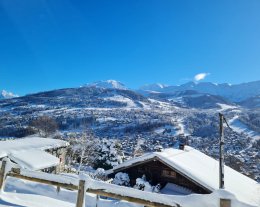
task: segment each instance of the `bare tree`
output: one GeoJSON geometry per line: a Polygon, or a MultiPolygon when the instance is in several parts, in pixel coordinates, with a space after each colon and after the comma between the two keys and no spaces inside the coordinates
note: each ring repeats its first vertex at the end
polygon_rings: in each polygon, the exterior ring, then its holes
{"type": "Polygon", "coordinates": [[[80,148],[81,152],[79,156],[79,167],[78,165],[77,174],[80,171],[83,163],[89,165],[90,167],[93,163],[95,159],[94,157],[97,144],[98,144],[98,140],[95,138],[94,134],[91,129],[87,128],[85,131],[82,135],[79,140],[80,148]]]}
{"type": "Polygon", "coordinates": [[[144,149],[143,151],[142,146],[144,143],[144,139],[141,139],[138,135],[136,142],[137,142],[135,148],[134,149],[133,156],[135,157],[142,156],[140,155],[144,154],[144,149]]]}
{"type": "Polygon", "coordinates": [[[41,116],[31,122],[30,125],[32,127],[35,129],[36,129],[40,136],[47,137],[56,132],[58,128],[58,126],[55,120],[50,117],[46,116],[41,116]]]}

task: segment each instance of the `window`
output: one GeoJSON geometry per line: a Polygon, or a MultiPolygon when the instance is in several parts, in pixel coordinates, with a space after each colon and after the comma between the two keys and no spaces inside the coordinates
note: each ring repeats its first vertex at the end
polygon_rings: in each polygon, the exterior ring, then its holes
{"type": "Polygon", "coordinates": [[[163,170],[162,172],[162,176],[167,177],[176,178],[176,172],[169,170],[163,170]]]}

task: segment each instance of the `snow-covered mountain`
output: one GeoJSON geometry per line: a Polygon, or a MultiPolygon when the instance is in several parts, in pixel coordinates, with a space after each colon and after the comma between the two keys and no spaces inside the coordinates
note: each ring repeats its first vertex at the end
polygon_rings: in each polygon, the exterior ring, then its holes
{"type": "Polygon", "coordinates": [[[96,87],[103,88],[118,89],[125,90],[127,89],[124,84],[118,81],[114,80],[108,80],[104,81],[98,81],[93,83],[89,83],[83,86],[86,87],[96,87]]]}
{"type": "MultiPolygon", "coordinates": [[[[32,128],[28,127],[32,119],[45,115],[49,116],[56,120],[60,131],[65,137],[71,133],[75,132],[79,133],[86,128],[86,124],[91,127],[96,136],[100,137],[117,138],[121,139],[125,144],[124,148],[128,153],[132,152],[135,141],[139,136],[145,141],[144,150],[151,151],[159,144],[165,147],[174,145],[175,141],[184,136],[189,140],[191,145],[208,152],[213,155],[218,153],[218,144],[217,140],[219,136],[218,113],[223,112],[228,121],[236,119],[230,123],[232,129],[225,132],[225,138],[229,145],[228,149],[237,160],[241,158],[241,150],[244,159],[250,160],[250,162],[243,164],[243,169],[253,175],[258,169],[258,160],[254,158],[255,154],[259,151],[260,141],[256,142],[260,137],[260,128],[259,123],[260,111],[258,105],[259,96],[254,96],[254,98],[244,102],[235,103],[222,96],[204,92],[197,90],[186,90],[189,88],[197,89],[198,86],[206,90],[215,92],[210,87],[215,88],[214,84],[210,83],[200,83],[202,84],[188,83],[183,85],[183,90],[179,90],[179,86],[173,93],[170,87],[163,87],[157,86],[164,92],[154,91],[145,91],[146,95],[126,88],[122,85],[115,81],[102,81],[94,84],[89,84],[83,87],[60,89],[32,94],[16,98],[0,100],[0,137],[21,137],[29,135],[33,133],[32,128]]],[[[257,92],[256,88],[253,92],[257,92]]],[[[246,92],[246,89],[241,90],[246,92]]],[[[227,88],[231,87],[226,85],[227,88]]]]}
{"type": "Polygon", "coordinates": [[[140,87],[140,90],[143,91],[143,90],[148,91],[160,91],[169,86],[166,86],[168,85],[157,83],[153,83],[155,84],[148,84],[140,87]]]}
{"type": "Polygon", "coordinates": [[[246,108],[256,108],[254,109],[260,108],[260,95],[252,97],[251,97],[245,100],[242,100],[244,101],[237,103],[240,105],[246,108]]]}
{"type": "Polygon", "coordinates": [[[5,99],[18,97],[18,95],[14,94],[11,92],[5,91],[7,90],[4,90],[0,91],[0,99],[5,99]]]}
{"type": "Polygon", "coordinates": [[[150,91],[164,93],[175,93],[180,91],[184,91],[191,90],[203,93],[205,93],[213,95],[221,96],[231,101],[237,102],[245,100],[251,97],[259,96],[260,94],[260,81],[253,81],[255,82],[251,82],[233,85],[225,83],[223,84],[217,84],[209,82],[190,82],[177,86],[156,87],[155,88],[153,84],[149,86],[143,87],[140,88],[140,91],[146,91],[144,92],[150,91]]]}

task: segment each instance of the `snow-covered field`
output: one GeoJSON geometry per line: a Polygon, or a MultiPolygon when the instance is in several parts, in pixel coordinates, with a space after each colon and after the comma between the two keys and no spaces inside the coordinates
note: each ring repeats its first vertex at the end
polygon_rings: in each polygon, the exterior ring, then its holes
{"type": "Polygon", "coordinates": [[[239,122],[238,116],[234,116],[230,121],[229,119],[229,124],[232,129],[236,132],[241,133],[243,133],[254,139],[260,139],[260,134],[256,132],[251,130],[244,124],[240,121],[239,122]]]}
{"type": "Polygon", "coordinates": [[[128,105],[126,106],[132,108],[136,107],[136,104],[130,99],[126,97],[119,95],[114,95],[116,96],[104,98],[104,100],[116,101],[119,102],[125,103],[128,105]]]}
{"type": "Polygon", "coordinates": [[[218,103],[216,104],[222,108],[218,111],[221,111],[219,112],[231,109],[235,109],[238,107],[226,104],[218,103]]]}

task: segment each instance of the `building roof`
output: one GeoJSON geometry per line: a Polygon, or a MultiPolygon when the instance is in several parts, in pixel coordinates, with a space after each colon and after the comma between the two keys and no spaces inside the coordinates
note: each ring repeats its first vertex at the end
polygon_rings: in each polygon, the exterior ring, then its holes
{"type": "Polygon", "coordinates": [[[0,158],[5,157],[12,153],[17,153],[15,152],[30,150],[34,149],[41,150],[53,149],[67,146],[70,144],[69,143],[65,141],[57,139],[46,138],[34,137],[28,137],[19,139],[12,140],[0,141],[0,158]]]}
{"type": "Polygon", "coordinates": [[[31,149],[33,150],[17,151],[8,155],[9,158],[16,163],[22,168],[28,169],[31,170],[39,170],[55,166],[59,165],[60,159],[44,151],[35,149],[31,149]]]}
{"type": "MultiPolygon", "coordinates": [[[[185,146],[184,150],[180,150],[171,148],[165,150],[161,152],[156,152],[144,154],[144,155],[127,161],[115,167],[111,170],[107,171],[107,175],[133,166],[143,162],[148,161],[152,159],[157,159],[161,161],[182,174],[204,187],[212,191],[219,189],[219,162],[214,159],[195,149],[189,146],[185,146]]],[[[243,202],[253,205],[260,205],[260,184],[246,176],[243,175],[227,166],[226,165],[224,169],[225,177],[225,189],[235,195],[237,199],[243,202]]]]}

